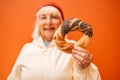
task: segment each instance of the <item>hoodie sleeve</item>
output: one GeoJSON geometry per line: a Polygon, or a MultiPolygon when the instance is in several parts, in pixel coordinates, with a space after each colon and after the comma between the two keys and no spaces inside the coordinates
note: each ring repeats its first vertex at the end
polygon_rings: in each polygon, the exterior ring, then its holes
{"type": "Polygon", "coordinates": [[[73,71],[73,80],[101,80],[101,78],[98,70],[96,66],[92,63],[85,69],[78,69],[74,64],[73,71]]]}
{"type": "Polygon", "coordinates": [[[24,45],[24,46],[21,51],[17,58],[17,59],[8,77],[7,76],[7,80],[21,80],[21,69],[22,65],[21,65],[23,58],[24,52],[25,54],[27,47],[28,49],[28,44],[24,45]]]}

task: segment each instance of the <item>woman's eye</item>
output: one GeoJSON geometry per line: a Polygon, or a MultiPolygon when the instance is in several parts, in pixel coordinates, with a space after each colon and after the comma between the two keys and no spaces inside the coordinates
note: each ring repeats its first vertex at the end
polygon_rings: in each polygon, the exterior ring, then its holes
{"type": "Polygon", "coordinates": [[[52,16],[52,18],[57,19],[59,17],[55,16],[52,16]]]}
{"type": "Polygon", "coordinates": [[[40,19],[47,19],[45,18],[47,17],[44,16],[40,17],[40,19]]]}

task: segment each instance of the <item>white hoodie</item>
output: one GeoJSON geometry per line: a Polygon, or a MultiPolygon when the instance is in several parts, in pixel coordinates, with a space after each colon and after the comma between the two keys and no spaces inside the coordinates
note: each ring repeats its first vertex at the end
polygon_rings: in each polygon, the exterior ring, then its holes
{"type": "Polygon", "coordinates": [[[52,41],[48,47],[45,47],[45,46],[41,37],[39,39],[35,40],[33,40],[33,42],[25,44],[20,53],[18,57],[10,74],[7,80],[101,80],[100,75],[96,66],[92,63],[85,69],[76,69],[78,68],[74,66],[74,60],[71,54],[67,54],[59,50],[55,45],[54,41],[52,41]]]}

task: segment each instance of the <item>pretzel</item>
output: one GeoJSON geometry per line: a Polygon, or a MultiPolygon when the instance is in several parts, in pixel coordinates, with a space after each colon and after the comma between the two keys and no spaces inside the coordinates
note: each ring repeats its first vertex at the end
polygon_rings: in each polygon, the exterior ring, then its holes
{"type": "Polygon", "coordinates": [[[83,48],[85,48],[87,45],[89,41],[92,36],[92,30],[91,25],[88,24],[76,18],[71,18],[67,20],[62,23],[58,28],[55,33],[54,38],[56,44],[58,49],[59,49],[67,53],[71,53],[73,48],[75,47],[73,46],[79,46],[83,48]],[[65,40],[65,35],[71,31],[78,31],[84,33],[80,39],[75,43],[69,42],[65,40]]]}

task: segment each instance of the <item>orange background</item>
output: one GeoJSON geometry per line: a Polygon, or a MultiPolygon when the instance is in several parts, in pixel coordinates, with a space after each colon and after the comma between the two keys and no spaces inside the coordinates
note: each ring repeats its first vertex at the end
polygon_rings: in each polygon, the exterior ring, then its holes
{"type": "MultiPolygon", "coordinates": [[[[120,53],[119,49],[120,49],[119,45],[120,45],[119,40],[120,42],[119,30],[120,20],[120,7],[119,5],[120,1],[118,0],[52,0],[55,2],[59,4],[62,8],[66,19],[73,17],[77,17],[84,21],[88,22],[92,25],[94,34],[87,48],[94,56],[94,58],[93,62],[98,66],[102,79],[103,80],[120,80],[119,75],[120,73],[119,68],[120,64],[119,59],[120,53]]],[[[31,38],[31,34],[34,27],[36,13],[42,3],[49,1],[47,0],[0,0],[0,80],[5,80],[9,73],[21,49],[23,45],[27,42],[32,40],[31,38]]],[[[75,38],[73,39],[77,39],[80,37],[75,33],[74,33],[69,36],[75,38]]]]}

